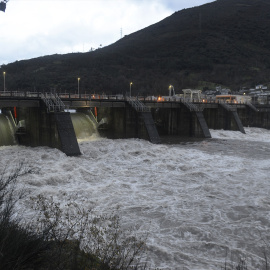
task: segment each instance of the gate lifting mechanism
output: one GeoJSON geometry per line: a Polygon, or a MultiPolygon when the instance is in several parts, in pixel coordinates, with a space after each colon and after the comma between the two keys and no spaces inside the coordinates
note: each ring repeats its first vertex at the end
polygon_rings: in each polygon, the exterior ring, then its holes
{"type": "Polygon", "coordinates": [[[6,3],[10,0],[0,0],[1,1],[0,4],[0,11],[1,11],[5,12],[6,8],[6,3]]]}

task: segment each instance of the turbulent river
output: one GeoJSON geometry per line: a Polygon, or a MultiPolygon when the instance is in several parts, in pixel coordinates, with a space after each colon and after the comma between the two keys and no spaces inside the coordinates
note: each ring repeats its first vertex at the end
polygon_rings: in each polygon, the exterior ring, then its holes
{"type": "Polygon", "coordinates": [[[101,213],[118,212],[125,226],[136,224],[137,235],[148,233],[147,241],[149,265],[163,269],[221,269],[226,259],[237,262],[239,256],[245,256],[249,269],[255,269],[264,262],[263,253],[270,236],[270,186],[269,182],[270,168],[270,131],[256,128],[245,128],[246,134],[234,131],[211,130],[212,139],[174,144],[164,144],[154,145],[147,141],[135,139],[113,140],[95,137],[80,142],[81,157],[68,157],[59,150],[45,147],[34,148],[19,146],[0,146],[0,171],[7,165],[9,171],[14,164],[23,162],[39,169],[38,173],[19,178],[19,184],[29,191],[29,196],[19,202],[17,208],[20,213],[24,213],[24,217],[31,219],[32,214],[30,196],[44,195],[63,202],[67,195],[86,208],[92,208],[101,213]]]}

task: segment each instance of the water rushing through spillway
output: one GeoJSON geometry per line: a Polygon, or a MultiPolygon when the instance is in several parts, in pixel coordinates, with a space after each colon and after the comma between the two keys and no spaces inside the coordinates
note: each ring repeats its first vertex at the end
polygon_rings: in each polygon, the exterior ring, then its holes
{"type": "Polygon", "coordinates": [[[105,213],[118,212],[122,218],[124,226],[136,225],[138,235],[148,233],[147,245],[149,249],[148,256],[150,264],[161,269],[221,269],[224,265],[227,249],[235,255],[236,262],[238,254],[246,256],[249,269],[254,269],[263,262],[263,251],[270,234],[270,188],[269,184],[270,162],[270,131],[256,128],[246,128],[246,134],[234,131],[211,131],[213,139],[177,144],[166,144],[154,145],[147,141],[135,139],[113,140],[97,138],[91,141],[81,141],[80,148],[82,153],[81,157],[68,157],[59,150],[42,147],[34,148],[18,146],[0,147],[1,160],[0,169],[4,168],[7,163],[16,164],[22,161],[40,169],[39,173],[21,177],[19,185],[27,189],[31,195],[18,203],[17,210],[24,213],[25,219],[31,219],[35,214],[31,208],[30,196],[41,194],[52,197],[63,204],[67,195],[83,207],[94,208],[97,213],[105,213]]]}
{"type": "Polygon", "coordinates": [[[87,114],[77,112],[75,113],[71,113],[71,117],[75,133],[78,141],[88,140],[93,136],[98,136],[97,125],[91,119],[87,114]]]}
{"type": "MultiPolygon", "coordinates": [[[[86,114],[77,112],[73,112],[72,114],[71,112],[71,117],[74,128],[75,133],[78,140],[78,141],[89,140],[89,138],[98,136],[97,125],[97,124],[92,121],[90,117],[86,114]]],[[[12,126],[11,119],[7,116],[3,114],[0,113],[0,146],[14,145],[17,144],[15,137],[15,131],[13,127],[12,126]]]]}
{"type": "Polygon", "coordinates": [[[12,145],[16,144],[15,136],[14,135],[14,131],[12,127],[12,125],[9,118],[5,115],[0,113],[0,146],[8,145],[12,145]]]}

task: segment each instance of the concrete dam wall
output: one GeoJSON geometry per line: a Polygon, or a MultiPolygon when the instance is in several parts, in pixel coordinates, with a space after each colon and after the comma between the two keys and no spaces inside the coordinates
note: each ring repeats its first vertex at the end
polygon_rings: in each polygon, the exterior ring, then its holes
{"type": "Polygon", "coordinates": [[[10,100],[5,101],[2,106],[2,112],[0,115],[0,145],[9,145],[18,144],[35,147],[36,146],[46,146],[60,149],[68,155],[80,155],[78,141],[82,140],[86,140],[93,136],[100,134],[101,136],[113,139],[126,138],[138,138],[148,140],[154,143],[161,143],[160,136],[192,137],[203,138],[212,138],[209,129],[237,130],[245,133],[244,126],[259,127],[270,129],[270,106],[258,107],[252,105],[238,104],[209,104],[182,102],[145,102],[144,104],[134,99],[119,101],[91,101],[87,100],[83,101],[70,103],[71,110],[50,111],[44,102],[16,101],[16,107],[11,107],[14,101],[10,100]]]}

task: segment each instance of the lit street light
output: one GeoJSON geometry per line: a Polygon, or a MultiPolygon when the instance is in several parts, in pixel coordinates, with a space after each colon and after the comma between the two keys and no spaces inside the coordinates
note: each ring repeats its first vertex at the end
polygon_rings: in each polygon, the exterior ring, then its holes
{"type": "Polygon", "coordinates": [[[130,98],[131,96],[131,87],[133,83],[131,81],[130,83],[130,98]]]}
{"type": "Polygon", "coordinates": [[[78,96],[79,94],[79,86],[80,78],[78,78],[78,96]]]}
{"type": "Polygon", "coordinates": [[[169,88],[169,96],[174,96],[175,95],[174,90],[174,89],[173,85],[170,85],[169,88]]]}
{"type": "Polygon", "coordinates": [[[3,72],[4,82],[4,93],[5,91],[5,76],[6,72],[3,72]]]}

